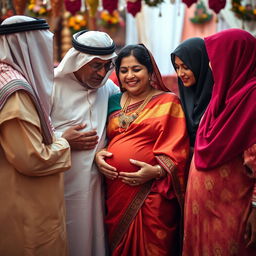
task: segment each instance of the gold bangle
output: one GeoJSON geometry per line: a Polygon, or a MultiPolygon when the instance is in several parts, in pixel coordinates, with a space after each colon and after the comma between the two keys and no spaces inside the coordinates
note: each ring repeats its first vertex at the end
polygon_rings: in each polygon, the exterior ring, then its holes
{"type": "Polygon", "coordinates": [[[157,167],[158,171],[157,174],[158,174],[156,178],[156,180],[158,180],[164,177],[165,177],[166,173],[164,169],[159,165],[154,166],[157,167]]]}

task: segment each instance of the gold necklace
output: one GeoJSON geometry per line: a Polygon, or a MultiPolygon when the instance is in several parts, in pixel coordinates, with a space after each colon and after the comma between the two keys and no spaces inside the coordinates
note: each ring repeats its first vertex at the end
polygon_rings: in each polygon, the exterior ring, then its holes
{"type": "Polygon", "coordinates": [[[153,97],[153,93],[150,93],[144,100],[138,108],[133,113],[129,114],[127,114],[127,110],[131,100],[132,99],[128,96],[123,107],[118,115],[119,127],[125,129],[125,131],[126,131],[132,122],[138,117],[140,112],[143,110],[146,105],[151,99],[153,97]]]}

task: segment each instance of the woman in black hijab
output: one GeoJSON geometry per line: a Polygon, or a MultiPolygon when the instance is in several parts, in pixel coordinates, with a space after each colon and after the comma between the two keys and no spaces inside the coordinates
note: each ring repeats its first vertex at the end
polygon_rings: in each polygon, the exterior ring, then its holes
{"type": "Polygon", "coordinates": [[[182,104],[186,117],[186,119],[190,141],[191,146],[194,147],[194,144],[197,130],[200,120],[204,113],[206,109],[211,98],[213,82],[212,72],[209,66],[209,59],[206,50],[204,40],[200,38],[194,37],[186,40],[179,45],[171,54],[171,60],[178,77],[179,92],[182,104]]]}

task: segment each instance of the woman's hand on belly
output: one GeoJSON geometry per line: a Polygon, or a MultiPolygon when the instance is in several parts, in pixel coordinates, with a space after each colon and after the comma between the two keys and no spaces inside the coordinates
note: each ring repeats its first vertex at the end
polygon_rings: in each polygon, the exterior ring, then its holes
{"type": "Polygon", "coordinates": [[[108,178],[113,180],[114,179],[118,177],[118,174],[116,168],[112,166],[107,163],[106,164],[105,158],[112,157],[112,153],[105,150],[100,150],[102,151],[97,152],[95,156],[95,162],[99,170],[102,174],[108,178]]]}
{"type": "Polygon", "coordinates": [[[130,162],[135,165],[141,168],[136,172],[120,172],[118,178],[120,178],[122,182],[123,182],[131,186],[136,186],[145,183],[150,180],[153,179],[157,178],[159,175],[159,171],[158,166],[153,166],[144,162],[131,159],[130,158],[130,162]]]}

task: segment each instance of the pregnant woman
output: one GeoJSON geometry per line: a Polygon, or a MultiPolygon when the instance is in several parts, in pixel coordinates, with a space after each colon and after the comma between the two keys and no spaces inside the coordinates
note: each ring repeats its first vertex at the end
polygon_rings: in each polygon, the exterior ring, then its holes
{"type": "Polygon", "coordinates": [[[108,148],[97,153],[96,162],[100,171],[106,176],[106,200],[107,212],[105,221],[107,226],[111,255],[171,255],[175,256],[179,255],[180,237],[185,178],[185,167],[189,151],[189,139],[187,134],[185,117],[179,99],[164,86],[159,71],[151,54],[143,45],[130,45],[122,49],[116,61],[116,71],[121,87],[122,93],[112,96],[109,101],[107,133],[109,141],[108,148]]]}

